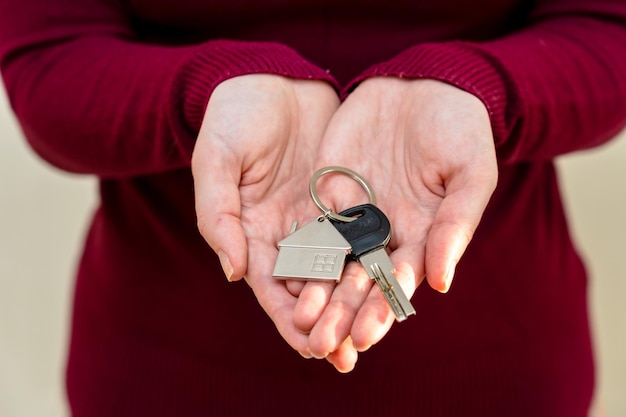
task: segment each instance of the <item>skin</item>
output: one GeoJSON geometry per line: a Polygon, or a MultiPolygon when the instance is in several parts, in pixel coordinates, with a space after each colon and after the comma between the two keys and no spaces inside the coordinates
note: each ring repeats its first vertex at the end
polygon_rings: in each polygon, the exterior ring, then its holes
{"type": "MultiPolygon", "coordinates": [[[[268,75],[242,76],[222,83],[211,96],[192,162],[199,230],[220,258],[226,274],[232,281],[244,277],[285,340],[305,357],[326,358],[339,372],[348,372],[355,367],[359,354],[381,340],[394,322],[393,312],[359,263],[348,264],[339,283],[279,281],[271,277],[278,242],[287,234],[292,220],[307,222],[319,215],[308,194],[308,182],[315,169],[338,164],[355,170],[368,180],[377,194],[378,204],[393,225],[389,254],[397,270],[396,277],[409,297],[425,277],[431,287],[444,293],[450,288],[456,264],[470,241],[497,182],[497,165],[493,139],[487,110],[478,98],[453,86],[434,80],[409,80],[392,77],[375,77],[362,82],[340,106],[333,91],[324,83],[316,81],[299,81],[268,75]]],[[[343,175],[327,175],[318,182],[316,189],[327,205],[338,211],[368,201],[360,186],[343,175]]]]}

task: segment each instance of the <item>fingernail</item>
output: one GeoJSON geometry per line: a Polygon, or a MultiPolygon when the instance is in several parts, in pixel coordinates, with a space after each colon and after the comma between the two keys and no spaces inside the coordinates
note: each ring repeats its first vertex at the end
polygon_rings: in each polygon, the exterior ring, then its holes
{"type": "Polygon", "coordinates": [[[371,344],[363,348],[356,348],[357,352],[362,353],[368,350],[373,346],[371,344]]]}
{"type": "Polygon", "coordinates": [[[303,358],[307,359],[311,359],[312,357],[313,356],[309,353],[303,352],[298,351],[298,352],[303,358]]]}
{"type": "Polygon", "coordinates": [[[440,292],[444,293],[448,292],[451,286],[454,276],[456,265],[453,261],[448,267],[444,278],[444,282],[445,288],[441,291],[440,292]]]}
{"type": "Polygon", "coordinates": [[[218,253],[219,261],[228,281],[231,282],[233,272],[233,268],[231,263],[228,257],[223,251],[219,251],[218,253]]]}
{"type": "Polygon", "coordinates": [[[311,353],[311,356],[316,359],[323,359],[327,357],[328,355],[328,353],[322,354],[323,355],[318,355],[311,353]]]}

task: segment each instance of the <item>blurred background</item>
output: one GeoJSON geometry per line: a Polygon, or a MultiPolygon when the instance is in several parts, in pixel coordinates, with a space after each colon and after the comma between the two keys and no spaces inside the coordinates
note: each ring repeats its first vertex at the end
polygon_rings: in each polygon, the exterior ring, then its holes
{"type": "MultiPolygon", "coordinates": [[[[91,177],[66,174],[40,161],[26,145],[9,109],[4,92],[0,89],[0,417],[68,417],[64,393],[64,369],[72,295],[73,276],[87,224],[96,204],[95,180],[91,177]]],[[[587,263],[591,278],[591,300],[598,368],[598,383],[594,416],[626,417],[626,304],[623,300],[626,296],[626,131],[615,140],[601,148],[563,157],[558,161],[565,199],[575,240],[587,263]]]]}

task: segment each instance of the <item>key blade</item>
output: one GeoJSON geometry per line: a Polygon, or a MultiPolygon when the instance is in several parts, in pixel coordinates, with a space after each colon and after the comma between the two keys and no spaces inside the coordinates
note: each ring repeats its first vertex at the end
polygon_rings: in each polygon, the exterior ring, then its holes
{"type": "Polygon", "coordinates": [[[398,322],[401,322],[407,319],[410,314],[415,314],[415,310],[406,297],[402,290],[398,291],[397,289],[399,284],[394,286],[383,272],[378,264],[371,265],[371,269],[375,278],[374,278],[394,313],[398,322]]]}
{"type": "Polygon", "coordinates": [[[384,248],[382,248],[360,256],[359,260],[363,265],[369,276],[375,280],[388,303],[392,309],[398,322],[406,320],[410,315],[414,315],[416,312],[394,275],[395,269],[384,248]]]}

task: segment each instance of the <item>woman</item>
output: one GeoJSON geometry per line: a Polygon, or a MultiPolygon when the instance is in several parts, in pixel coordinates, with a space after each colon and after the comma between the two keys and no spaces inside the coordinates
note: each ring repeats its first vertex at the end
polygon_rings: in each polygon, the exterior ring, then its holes
{"type": "MultiPolygon", "coordinates": [[[[561,204],[552,160],[560,154],[599,145],[616,135],[626,119],[626,8],[622,1],[560,0],[464,3],[455,0],[421,3],[228,2],[65,0],[12,2],[0,1],[0,63],[10,100],[30,144],[45,159],[62,169],[99,176],[101,201],[89,231],[77,279],[67,377],[68,398],[74,416],[177,415],[346,415],[585,416],[593,391],[593,365],[587,313],[585,270],[571,243],[561,204]],[[392,327],[392,313],[359,264],[349,264],[339,285],[283,281],[271,277],[277,242],[287,234],[292,220],[306,222],[318,215],[307,194],[308,180],[316,168],[336,164],[354,169],[370,181],[394,230],[390,247],[398,278],[418,311],[417,316],[392,327]],[[245,276],[250,288],[224,281],[221,268],[231,282],[245,276]],[[292,352],[328,360],[337,370],[321,361],[303,359],[292,352]]],[[[340,210],[363,202],[358,188],[335,177],[318,190],[330,207],[340,210]]]]}

